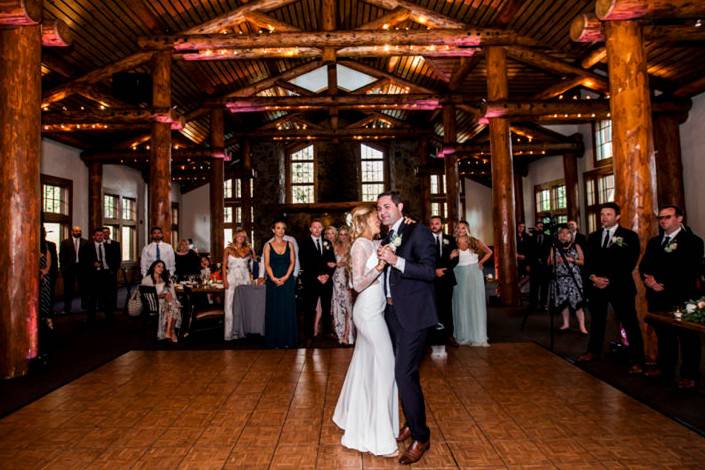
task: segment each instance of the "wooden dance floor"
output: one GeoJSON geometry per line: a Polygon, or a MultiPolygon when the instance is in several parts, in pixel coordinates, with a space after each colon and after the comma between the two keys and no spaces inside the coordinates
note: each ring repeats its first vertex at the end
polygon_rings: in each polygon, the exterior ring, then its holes
{"type": "MultiPolygon", "coordinates": [[[[378,458],[343,449],[339,444],[341,433],[330,420],[352,351],[348,349],[319,350],[185,351],[138,351],[129,353],[63,387],[0,421],[0,468],[218,469],[223,468],[397,468],[396,459],[378,458]]],[[[432,432],[432,449],[414,468],[702,468],[705,463],[705,439],[612,388],[534,344],[496,344],[487,349],[469,348],[452,349],[447,360],[426,360],[422,373],[432,432]]]]}

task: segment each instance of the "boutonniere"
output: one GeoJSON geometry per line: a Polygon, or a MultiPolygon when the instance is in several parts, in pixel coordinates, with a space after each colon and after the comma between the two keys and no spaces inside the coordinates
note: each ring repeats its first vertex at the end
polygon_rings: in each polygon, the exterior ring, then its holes
{"type": "Polygon", "coordinates": [[[669,243],[665,248],[664,246],[664,250],[666,253],[670,253],[674,251],[678,248],[678,243],[676,242],[669,242],[669,243]]]}
{"type": "Polygon", "coordinates": [[[610,242],[610,246],[615,245],[619,247],[627,246],[627,243],[625,243],[622,237],[616,236],[612,238],[610,242]]]}
{"type": "Polygon", "coordinates": [[[327,249],[330,248],[330,244],[327,240],[323,242],[324,249],[325,248],[327,249]]]}
{"type": "Polygon", "coordinates": [[[402,244],[403,238],[402,240],[403,235],[400,235],[396,233],[394,233],[390,240],[389,246],[390,245],[394,251],[402,244]]]}
{"type": "Polygon", "coordinates": [[[443,239],[443,245],[448,245],[450,244],[449,240],[445,239],[443,239]]]}

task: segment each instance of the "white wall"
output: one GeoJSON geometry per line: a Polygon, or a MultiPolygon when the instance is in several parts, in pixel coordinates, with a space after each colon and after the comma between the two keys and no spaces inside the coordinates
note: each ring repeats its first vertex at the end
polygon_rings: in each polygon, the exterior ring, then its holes
{"type": "Polygon", "coordinates": [[[40,170],[41,174],[67,179],[73,181],[72,224],[82,227],[84,236],[91,232],[88,226],[88,168],[80,158],[80,149],[68,146],[49,139],[42,139],[40,170]]]}
{"type": "Polygon", "coordinates": [[[703,183],[705,176],[705,94],[700,94],[693,99],[693,106],[685,123],[680,126],[680,134],[686,207],[687,221],[695,233],[702,237],[705,236],[705,191],[703,191],[703,183]]]}
{"type": "Polygon", "coordinates": [[[181,196],[181,219],[180,230],[182,238],[191,238],[199,252],[211,252],[210,243],[210,185],[206,184],[181,196]]]}
{"type": "Polygon", "coordinates": [[[493,245],[493,222],[492,189],[488,187],[466,178],[465,181],[465,202],[466,208],[464,218],[469,224],[472,235],[481,240],[488,245],[493,245]]]}

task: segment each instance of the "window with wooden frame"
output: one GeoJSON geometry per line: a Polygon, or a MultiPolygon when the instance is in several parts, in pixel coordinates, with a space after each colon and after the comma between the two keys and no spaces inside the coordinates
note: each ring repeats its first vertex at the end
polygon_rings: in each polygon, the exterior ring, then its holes
{"type": "Polygon", "coordinates": [[[360,193],[362,201],[376,201],[379,194],[383,192],[386,184],[386,168],[385,153],[380,149],[374,146],[364,143],[360,145],[360,193]]]}
{"type": "MultiPolygon", "coordinates": [[[[430,198],[431,204],[430,216],[440,216],[445,221],[448,213],[446,191],[446,178],[444,174],[433,174],[429,176],[430,180],[429,184],[430,192],[430,198]]],[[[447,231],[447,223],[444,223],[444,231],[447,231]]]]}
{"type": "Polygon", "coordinates": [[[61,241],[69,237],[69,233],[72,225],[72,181],[67,179],[44,175],[41,176],[42,204],[42,217],[43,225],[46,231],[46,239],[55,243],[58,247],[61,241]]]}
{"type": "Polygon", "coordinates": [[[597,169],[584,174],[585,192],[585,200],[587,228],[588,233],[595,231],[600,227],[599,215],[601,206],[608,202],[613,202],[615,189],[614,178],[612,166],[597,169]]]}
{"type": "Polygon", "coordinates": [[[113,194],[103,194],[103,224],[110,229],[111,234],[111,238],[121,244],[122,256],[123,261],[132,262],[136,261],[137,257],[137,246],[136,242],[137,224],[137,200],[134,198],[113,194]]]}
{"type": "Polygon", "coordinates": [[[287,169],[287,202],[294,204],[306,204],[315,202],[316,187],[316,169],[315,160],[314,147],[312,144],[299,148],[288,154],[287,169]]]}
{"type": "Polygon", "coordinates": [[[242,180],[238,178],[230,178],[229,181],[230,192],[225,194],[224,221],[224,242],[226,245],[232,242],[234,233],[243,223],[242,212],[242,180]]]}
{"type": "Polygon", "coordinates": [[[594,149],[594,166],[600,166],[611,165],[613,156],[612,137],[612,120],[602,120],[593,123],[594,149]]]}
{"type": "Polygon", "coordinates": [[[534,186],[535,198],[535,222],[551,223],[552,220],[557,223],[567,223],[567,199],[565,181],[561,179],[534,186]]]}

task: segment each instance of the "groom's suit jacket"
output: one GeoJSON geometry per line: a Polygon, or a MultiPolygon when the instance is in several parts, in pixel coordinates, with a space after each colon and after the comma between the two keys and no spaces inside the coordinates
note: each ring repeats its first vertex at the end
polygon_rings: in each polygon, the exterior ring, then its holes
{"type": "MultiPolygon", "coordinates": [[[[434,285],[437,252],[432,233],[427,227],[421,224],[406,225],[403,221],[398,232],[401,237],[401,244],[396,250],[396,255],[405,259],[405,268],[404,273],[392,267],[388,268],[390,272],[389,284],[395,313],[401,326],[406,330],[421,330],[436,325],[438,321],[435,302],[434,285]]],[[[389,243],[388,238],[384,242],[389,243]]]]}

